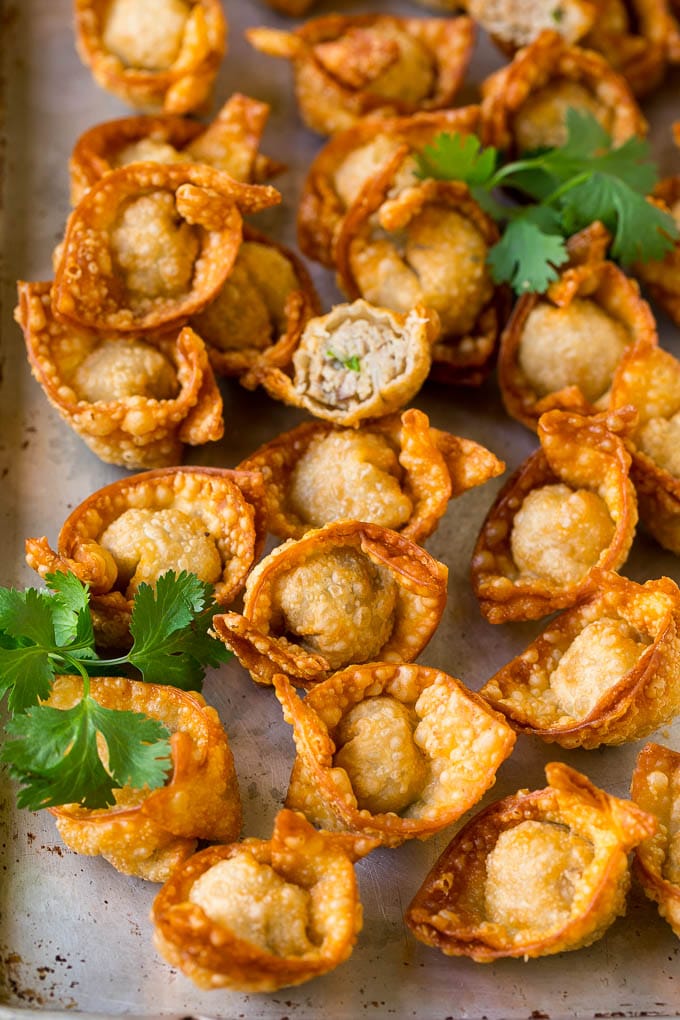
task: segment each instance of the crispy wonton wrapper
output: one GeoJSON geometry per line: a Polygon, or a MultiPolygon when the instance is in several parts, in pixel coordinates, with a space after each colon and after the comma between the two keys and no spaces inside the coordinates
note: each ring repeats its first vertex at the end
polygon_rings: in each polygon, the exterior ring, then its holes
{"type": "Polygon", "coordinates": [[[275,676],[274,685],[286,719],[293,727],[297,752],[285,805],[303,812],[315,824],[329,829],[355,831],[377,836],[385,846],[396,846],[411,838],[426,839],[453,822],[474,805],[495,782],[495,773],[514,747],[515,735],[499,714],[457,680],[440,670],[414,665],[375,662],[342,670],[315,687],[302,701],[284,675],[275,676]]]}
{"type": "Polygon", "coordinates": [[[631,436],[632,446],[631,478],[635,486],[641,522],[660,544],[675,553],[680,555],[680,362],[669,353],[657,346],[640,343],[630,349],[623,358],[614,378],[611,401],[612,408],[633,404],[638,412],[638,423],[631,436]]]}
{"type": "Polygon", "coordinates": [[[537,426],[541,447],[527,458],[506,483],[486,517],[472,557],[472,583],[484,616],[492,623],[534,619],[576,604],[595,590],[603,570],[616,570],[627,558],[637,523],[636,492],[629,478],[630,460],[622,436],[630,432],[637,415],[631,406],[616,411],[587,417],[557,410],[544,413],[537,426]]]}
{"type": "Polygon", "coordinates": [[[322,135],[330,135],[346,128],[367,115],[392,116],[450,107],[461,84],[471,56],[474,40],[474,25],[470,18],[403,18],[381,14],[348,15],[333,14],[308,21],[290,33],[266,27],[249,29],[246,37],[255,48],[269,55],[290,59],[293,65],[296,93],[301,115],[310,128],[322,135]]]}
{"type": "Polygon", "coordinates": [[[406,145],[410,154],[402,164],[397,188],[407,187],[417,183],[414,154],[433,142],[439,132],[458,133],[466,136],[477,132],[479,120],[479,106],[473,105],[460,108],[418,113],[403,117],[382,118],[378,123],[373,119],[362,119],[347,129],[332,136],[321,149],[312,163],[304,184],[298,211],[298,242],[303,253],[331,269],[335,268],[334,247],[336,237],[348,208],[358,200],[365,186],[400,147],[406,145]]]}
{"type": "Polygon", "coordinates": [[[100,123],[84,132],[78,139],[70,156],[71,204],[76,206],[89,188],[113,169],[138,161],[168,163],[191,162],[205,163],[228,173],[238,181],[259,183],[274,175],[281,169],[281,165],[259,153],[259,146],[270,108],[268,104],[236,92],[227,100],[208,126],[189,118],[170,115],[139,115],[100,123]]]}
{"type": "Polygon", "coordinates": [[[301,538],[308,530],[342,518],[358,519],[394,529],[412,541],[420,543],[434,531],[447,506],[449,500],[503,472],[505,464],[476,442],[430,427],[428,417],[416,408],[378,419],[355,430],[320,422],[306,422],[266,443],[239,465],[239,469],[260,471],[264,479],[268,530],[281,538],[301,538]]]}
{"type": "Polygon", "coordinates": [[[256,682],[270,685],[275,674],[283,671],[297,685],[309,688],[335,671],[353,663],[379,659],[391,662],[413,661],[423,650],[437,627],[446,603],[447,568],[414,543],[391,530],[363,522],[344,520],[307,533],[302,539],[285,541],[255,567],[245,588],[243,616],[231,612],[214,618],[215,633],[231,648],[256,682]]]}
{"type": "Polygon", "coordinates": [[[351,300],[361,298],[403,314],[417,303],[436,310],[442,330],[432,350],[431,376],[439,381],[479,386],[491,369],[499,334],[510,309],[508,288],[494,285],[487,263],[488,250],[500,239],[496,223],[481,209],[464,183],[431,179],[416,182],[393,195],[405,160],[409,158],[408,145],[403,145],[363,187],[359,197],[348,210],[337,233],[334,249],[340,287],[351,300]]]}
{"type": "Polygon", "coordinates": [[[424,881],[405,914],[406,922],[418,939],[450,956],[467,956],[482,964],[502,957],[536,957],[586,947],[601,937],[616,917],[624,913],[630,880],[627,853],[655,830],[655,819],[631,802],[611,796],[565,764],[554,762],[545,766],[549,787],[536,791],[521,790],[478,813],[454,837],[424,881]]]}
{"type": "Polygon", "coordinates": [[[600,586],[586,601],[556,617],[543,633],[485,684],[479,693],[518,730],[567,747],[594,747],[640,739],[671,720],[680,710],[680,590],[670,578],[652,579],[641,585],[613,572],[603,575],[600,586]]]}
{"type": "Polygon", "coordinates": [[[210,847],[196,854],[172,875],[153,902],[154,945],[165,960],[191,978],[201,989],[228,988],[246,992],[265,992],[300,984],[333,969],[349,957],[362,925],[362,911],[353,864],[377,845],[369,836],[316,831],[300,814],[285,809],[278,812],[270,841],[252,838],[228,846],[210,847]]]}
{"type": "Polygon", "coordinates": [[[600,54],[567,44],[557,32],[546,30],[532,43],[519,51],[512,62],[487,78],[482,87],[481,135],[484,145],[493,145],[513,156],[524,150],[563,144],[566,139],[566,109],[571,107],[594,114],[618,146],[632,136],[646,134],[647,124],[625,80],[615,72],[600,54]]]}
{"type": "Polygon", "coordinates": [[[633,872],[649,898],[657,903],[659,913],[671,926],[675,934],[680,938],[680,843],[678,835],[677,819],[680,806],[680,753],[654,743],[648,743],[641,750],[632,776],[631,797],[644,810],[657,818],[658,830],[636,847],[633,863],[633,872]]]}
{"type": "Polygon", "coordinates": [[[199,445],[222,438],[224,430],[221,398],[202,339],[188,326],[170,333],[113,339],[108,335],[54,319],[51,306],[51,282],[30,283],[18,282],[19,304],[14,314],[23,331],[32,373],[59,414],[102,460],[133,469],[160,467],[179,463],[184,445],[199,445]]]}
{"type": "Polygon", "coordinates": [[[656,322],[649,306],[641,297],[637,282],[625,274],[613,262],[589,259],[583,264],[569,266],[548,288],[544,295],[524,294],[517,301],[501,338],[498,368],[498,377],[504,406],[510,415],[535,431],[541,414],[552,409],[573,410],[586,415],[607,409],[615,370],[626,350],[639,340],[654,344],[658,343],[656,322]]]}
{"type": "Polygon", "coordinates": [[[220,290],[237,256],[242,236],[242,213],[254,212],[278,203],[281,195],[271,186],[240,183],[223,171],[192,163],[169,165],[142,161],[113,170],[92,187],[70,215],[55,277],[53,300],[56,315],[91,328],[130,332],[163,327],[177,323],[202,309],[220,290]]]}
{"type": "Polygon", "coordinates": [[[271,348],[265,351],[240,381],[249,390],[261,384],[270,396],[287,404],[305,409],[314,416],[340,425],[357,427],[366,419],[384,416],[403,407],[420,389],[430,369],[433,344],[439,333],[439,318],[434,310],[418,305],[404,315],[358,300],[352,303],[336,305],[327,315],[310,318],[309,305],[302,294],[293,294],[289,300],[287,333],[271,348]]]}
{"type": "MultiPolygon", "coordinates": [[[[172,687],[114,677],[90,678],[90,695],[104,708],[138,712],[160,721],[171,733],[172,773],[164,786],[150,791],[125,788],[115,791],[116,804],[110,808],[90,809],[74,804],[50,808],[63,841],[74,851],[91,856],[101,855],[119,871],[155,882],[164,882],[173,870],[193,853],[199,839],[228,843],[238,837],[242,821],[241,803],[233,760],[227,737],[216,711],[197,692],[186,692],[172,687]]],[[[60,676],[55,679],[48,703],[52,708],[69,709],[82,698],[82,678],[74,676],[60,676]]]]}
{"type": "MultiPolygon", "coordinates": [[[[636,263],[634,271],[653,300],[680,326],[680,240],[677,240],[672,248],[663,259],[636,263]]],[[[660,181],[653,193],[653,198],[672,214],[680,230],[680,174],[660,181]]],[[[676,138],[680,143],[680,121],[676,127],[676,138]]]]}
{"type": "Polygon", "coordinates": [[[134,595],[141,582],[153,583],[166,570],[187,570],[213,584],[216,603],[227,606],[243,588],[246,576],[261,553],[265,538],[262,478],[258,473],[190,466],[154,470],[116,481],[92,494],[71,513],[60,530],[56,553],[50,547],[46,537],[26,539],[26,560],[42,577],[52,571],[72,572],[90,586],[90,603],[98,645],[115,647],[130,641],[128,631],[134,595]]]}
{"type": "Polygon", "coordinates": [[[162,109],[165,113],[182,114],[199,109],[209,98],[227,44],[227,23],[220,0],[188,0],[179,8],[169,0],[157,0],[152,4],[118,0],[75,0],[75,27],[78,53],[100,86],[133,106],[144,109],[162,109]],[[190,7],[187,17],[181,8],[190,7]]]}
{"type": "Polygon", "coordinates": [[[596,0],[600,11],[582,44],[586,47],[601,53],[613,68],[625,78],[635,95],[644,96],[657,88],[665,77],[673,26],[668,7],[668,0],[600,0],[596,0]]]}

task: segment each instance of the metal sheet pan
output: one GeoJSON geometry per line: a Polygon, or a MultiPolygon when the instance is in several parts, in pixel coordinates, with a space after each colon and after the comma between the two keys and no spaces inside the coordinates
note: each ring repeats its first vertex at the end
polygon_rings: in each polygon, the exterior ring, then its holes
{"type": "MultiPolygon", "coordinates": [[[[365,924],[352,958],[335,972],[299,988],[262,996],[200,991],[156,956],[150,942],[149,908],[157,887],[117,874],[103,860],[80,857],[62,847],[50,816],[15,811],[12,791],[5,780],[0,793],[0,1018],[36,1013],[45,1018],[71,1013],[138,1016],[196,1016],[257,1020],[376,1017],[477,1018],[680,1016],[679,942],[638,889],[632,889],[627,913],[590,949],[524,963],[510,960],[484,966],[447,958],[415,941],[402,923],[403,910],[453,831],[448,830],[429,841],[376,852],[358,866],[365,924]]],[[[126,112],[122,105],[98,89],[75,55],[68,0],[4,0],[0,20],[4,120],[0,158],[4,157],[2,297],[2,396],[0,403],[0,530],[2,583],[23,586],[36,582],[23,561],[23,538],[45,534],[53,541],[65,516],[84,497],[125,472],[100,463],[58,419],[29,375],[20,332],[12,321],[15,279],[49,279],[51,250],[59,239],[68,210],[67,158],[74,140],[87,126],[126,112]]],[[[479,525],[502,480],[496,480],[454,502],[427,548],[451,567],[449,597],[444,621],[420,661],[446,670],[476,689],[531,639],[541,625],[490,626],[482,621],[468,582],[470,554],[479,525]]],[[[253,0],[233,0],[228,6],[231,47],[216,90],[218,102],[237,89],[270,102],[272,111],[263,149],[290,166],[277,182],[284,194],[283,206],[258,218],[257,226],[293,244],[296,195],[319,140],[301,126],[292,99],[288,66],[254,53],[243,40],[243,28],[259,23],[290,24],[253,0]]],[[[204,692],[221,714],[232,742],[245,808],[245,834],[267,838],[284,795],[294,752],[290,732],[270,691],[256,688],[236,663],[209,678],[204,692]]],[[[416,401],[436,426],[482,441],[514,467],[536,446],[534,437],[504,415],[493,380],[476,392],[427,384],[416,401]]],[[[525,786],[543,786],[543,764],[556,756],[567,761],[614,794],[626,795],[637,746],[565,753],[522,736],[486,801],[525,786]]],[[[302,416],[231,382],[223,385],[227,426],[224,441],[191,455],[194,462],[232,466],[260,443],[298,422],[302,416]]],[[[654,127],[654,144],[664,173],[679,165],[666,125],[680,114],[680,77],[676,74],[646,108],[654,127]]],[[[640,534],[624,571],[638,581],[665,573],[680,581],[680,562],[640,534]]],[[[474,86],[502,60],[487,41],[480,39],[462,103],[475,98],[474,86]]],[[[329,273],[313,270],[327,306],[340,298],[329,273]]],[[[660,318],[663,343],[680,354],[680,333],[660,318]]],[[[656,735],[659,740],[680,748],[680,729],[675,725],[656,735]]],[[[396,13],[425,14],[409,1],[384,4],[396,13]]],[[[366,3],[343,3],[345,10],[369,11],[366,3]]]]}

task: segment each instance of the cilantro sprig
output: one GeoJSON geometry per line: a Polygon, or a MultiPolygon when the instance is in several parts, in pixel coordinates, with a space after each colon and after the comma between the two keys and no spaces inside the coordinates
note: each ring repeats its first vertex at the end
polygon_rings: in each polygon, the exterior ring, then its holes
{"type": "Polygon", "coordinates": [[[571,109],[567,111],[567,140],[564,145],[530,153],[517,160],[503,163],[495,147],[483,147],[475,136],[441,134],[417,156],[419,176],[462,181],[468,185],[474,198],[493,218],[506,226],[501,239],[490,251],[488,260],[495,282],[509,282],[516,292],[544,291],[569,258],[565,240],[572,234],[599,219],[612,235],[611,256],[624,265],[663,258],[680,235],[673,217],[646,199],[658,180],[647,141],[634,137],[615,147],[609,134],[591,114],[571,109]],[[499,187],[510,187],[530,201],[526,205],[516,206],[496,194],[499,187]]]}
{"type": "Polygon", "coordinates": [[[360,373],[361,369],[361,358],[357,355],[352,355],[345,357],[335,352],[331,349],[327,349],[326,354],[328,358],[337,362],[347,369],[356,373],[360,373]]]}
{"type": "Polygon", "coordinates": [[[9,739],[0,751],[0,760],[8,764],[10,774],[24,786],[18,796],[19,806],[34,809],[75,802],[89,808],[104,807],[114,803],[113,789],[123,786],[156,788],[164,783],[171,766],[169,733],[161,723],[138,712],[112,710],[100,705],[90,694],[90,676],[127,674],[149,682],[172,685],[187,690],[200,689],[206,666],[217,666],[231,655],[223,644],[208,635],[217,608],[212,600],[212,587],[186,571],[176,574],[172,570],[160,576],[154,588],[141,583],[133,604],[130,629],[134,644],[126,655],[104,659],[96,653],[87,587],[74,574],[47,574],[49,590],[0,588],[0,699],[6,695],[10,717],[6,730],[9,739]],[[58,709],[42,703],[48,698],[56,675],[70,673],[82,676],[82,699],[70,709],[58,709]],[[106,768],[99,753],[98,741],[106,745],[106,768]]]}

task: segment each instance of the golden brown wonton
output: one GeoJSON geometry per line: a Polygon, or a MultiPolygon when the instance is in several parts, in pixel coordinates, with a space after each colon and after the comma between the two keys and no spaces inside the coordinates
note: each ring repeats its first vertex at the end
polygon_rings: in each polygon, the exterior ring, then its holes
{"type": "Polygon", "coordinates": [[[457,833],[426,878],[406,912],[406,922],[418,939],[450,956],[467,956],[480,963],[504,957],[536,957],[586,947],[602,936],[618,915],[625,913],[625,899],[630,883],[628,852],[655,830],[655,819],[632,803],[609,795],[567,765],[555,762],[545,766],[549,787],[536,791],[521,790],[481,811],[457,833]]]}
{"type": "Polygon", "coordinates": [[[154,945],[167,962],[185,972],[200,988],[228,988],[246,992],[266,992],[302,983],[333,969],[349,957],[363,921],[353,863],[374,848],[375,841],[366,836],[316,831],[300,814],[284,809],[276,815],[271,840],[248,838],[239,843],[202,850],[175,871],[153,902],[154,945]]]}
{"type": "Polygon", "coordinates": [[[53,297],[55,314],[89,328],[130,332],[163,327],[177,323],[200,310],[218,293],[237,256],[242,234],[242,213],[257,211],[277,203],[281,196],[273,187],[240,183],[223,171],[197,164],[133,163],[108,173],[91,188],[70,215],[55,274],[53,297]]]}
{"type": "Polygon", "coordinates": [[[363,300],[337,305],[327,315],[309,318],[309,305],[301,295],[293,294],[287,310],[288,330],[275,346],[265,351],[240,380],[250,390],[261,384],[271,397],[304,409],[316,417],[341,425],[356,427],[367,418],[380,417],[400,409],[418,392],[430,369],[433,344],[439,332],[439,321],[436,311],[417,305],[405,315],[372,305],[363,300]]]}
{"type": "Polygon", "coordinates": [[[192,162],[205,163],[228,173],[237,180],[247,182],[260,182],[275,174],[281,165],[259,153],[259,143],[270,109],[267,104],[236,92],[224,104],[207,127],[196,120],[184,117],[167,115],[139,115],[100,123],[84,132],[77,140],[70,158],[71,202],[76,206],[89,188],[110,171],[133,162],[156,162],[169,164],[192,162]]]}
{"type": "Polygon", "coordinates": [[[557,410],[545,413],[537,423],[541,448],[531,454],[507,481],[485,519],[472,557],[472,582],[483,615],[492,623],[539,618],[557,610],[571,606],[594,592],[603,570],[615,570],[626,560],[638,521],[635,491],[629,478],[630,460],[622,435],[629,433],[636,416],[633,407],[587,417],[557,410]]]}
{"type": "Polygon", "coordinates": [[[493,785],[498,767],[510,753],[516,740],[511,729],[486,703],[457,680],[439,670],[413,665],[376,662],[342,670],[312,689],[302,702],[285,676],[275,676],[274,685],[287,721],[293,726],[297,752],[285,805],[302,811],[315,824],[329,829],[357,831],[378,837],[385,846],[396,846],[409,838],[426,838],[458,819],[493,785]]]}
{"type": "Polygon", "coordinates": [[[680,554],[680,362],[668,352],[656,346],[640,343],[629,350],[622,360],[613,381],[611,403],[613,408],[631,404],[639,411],[637,424],[631,436],[632,444],[631,478],[636,488],[640,518],[645,527],[662,546],[680,554]]]}
{"type": "Polygon", "coordinates": [[[356,429],[346,429],[323,422],[307,422],[265,444],[238,465],[241,469],[260,471],[264,479],[268,529],[280,538],[300,538],[310,529],[338,519],[356,519],[394,529],[413,542],[421,542],[433,532],[451,499],[501,473],[506,466],[480,444],[430,427],[426,414],[411,408],[400,414],[393,414],[356,429]]]}
{"type": "Polygon", "coordinates": [[[330,268],[335,268],[334,244],[343,219],[349,208],[360,200],[364,188],[403,145],[409,148],[390,193],[392,198],[399,190],[417,184],[415,154],[442,132],[468,134],[477,132],[479,117],[479,106],[472,106],[418,113],[403,117],[386,117],[377,122],[373,119],[363,118],[347,129],[333,135],[321,149],[313,161],[305,181],[298,210],[298,242],[304,254],[330,268]]]}
{"type": "Polygon", "coordinates": [[[35,283],[18,282],[19,304],[14,314],[23,331],[32,373],[59,414],[102,460],[132,469],[160,467],[179,463],[184,444],[197,445],[219,439],[224,433],[222,402],[202,339],[188,326],[168,333],[116,337],[60,321],[51,312],[51,282],[35,283]]]}
{"type": "Polygon", "coordinates": [[[604,574],[596,591],[587,600],[557,617],[523,652],[492,676],[479,693],[519,731],[532,734],[565,747],[593,747],[640,739],[670,720],[680,709],[680,592],[675,582],[666,577],[639,585],[613,572],[604,574]]]}
{"type": "MultiPolygon", "coordinates": [[[[74,851],[91,856],[100,855],[121,872],[162,883],[176,867],[193,853],[199,839],[226,842],[237,838],[241,827],[241,805],[232,755],[225,732],[216,712],[199,693],[118,677],[90,678],[90,695],[104,708],[138,712],[160,721],[171,733],[172,770],[165,786],[152,790],[125,787],[113,792],[117,802],[110,808],[90,809],[74,804],[50,808],[62,839],[74,851]]],[[[69,709],[81,699],[83,683],[79,676],[60,676],[55,679],[47,704],[56,709],[69,709]]]]}
{"type": "Polygon", "coordinates": [[[366,115],[394,116],[450,107],[459,88],[471,56],[474,38],[474,23],[468,18],[404,18],[383,14],[345,15],[332,14],[308,21],[291,32],[262,27],[247,30],[247,39],[261,52],[291,60],[295,76],[296,94],[302,117],[311,129],[325,136],[345,129],[366,115]]]}
{"type": "Polygon", "coordinates": [[[570,108],[593,114],[618,145],[633,135],[646,133],[647,124],[625,80],[613,70],[604,58],[595,52],[568,45],[557,32],[545,30],[535,41],[518,52],[512,62],[487,78],[482,87],[481,134],[484,144],[493,145],[512,154],[545,146],[563,145],[566,140],[566,111],[570,108]]]}
{"type": "Polygon", "coordinates": [[[116,481],[92,494],[71,513],[60,530],[56,552],[51,549],[46,537],[26,539],[26,560],[42,576],[51,571],[71,571],[90,586],[90,603],[98,642],[106,647],[129,641],[128,628],[134,595],[141,582],[152,584],[167,570],[186,570],[213,584],[215,601],[227,606],[243,588],[246,576],[262,551],[265,536],[262,502],[262,477],[255,473],[215,468],[177,467],[146,472],[116,481]]]}
{"type": "Polygon", "coordinates": [[[165,113],[181,114],[196,110],[209,98],[218,69],[226,50],[227,24],[220,0],[75,0],[74,7],[77,48],[82,61],[88,65],[98,85],[134,106],[143,109],[162,109],[165,113]]]}
{"type": "Polygon", "coordinates": [[[680,753],[654,743],[647,743],[640,752],[632,778],[631,797],[645,811],[656,817],[658,824],[656,832],[643,841],[635,850],[633,872],[649,898],[657,903],[659,913],[671,926],[675,934],[680,938],[680,828],[678,820],[680,816],[680,753]]]}
{"type": "Polygon", "coordinates": [[[448,569],[421,548],[390,529],[362,522],[344,520],[307,533],[302,539],[285,541],[255,567],[245,588],[243,616],[232,612],[214,618],[215,633],[231,648],[256,682],[270,684],[274,675],[283,671],[296,684],[307,688],[350,664],[380,659],[389,662],[412,661],[421,653],[436,629],[445,606],[448,569]]]}
{"type": "MultiPolygon", "coordinates": [[[[642,262],[636,263],[634,270],[655,303],[659,305],[673,320],[676,324],[680,326],[680,239],[662,260],[642,262]]],[[[680,174],[661,181],[654,190],[653,198],[665,208],[673,217],[680,230],[680,174]]],[[[680,121],[675,127],[676,144],[680,144],[680,121]]]]}

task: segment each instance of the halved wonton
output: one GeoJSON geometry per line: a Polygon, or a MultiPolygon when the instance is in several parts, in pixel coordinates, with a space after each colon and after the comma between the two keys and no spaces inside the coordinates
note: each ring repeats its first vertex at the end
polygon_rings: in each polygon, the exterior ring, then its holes
{"type": "Polygon", "coordinates": [[[585,776],[556,761],[545,766],[549,787],[536,791],[521,790],[486,808],[470,820],[454,837],[424,881],[406,912],[405,921],[419,940],[451,956],[467,956],[482,964],[504,957],[538,957],[588,946],[601,937],[617,916],[625,913],[630,877],[627,853],[655,830],[656,820],[630,801],[617,798],[594,786],[585,776]]]}
{"type": "Polygon", "coordinates": [[[640,752],[632,778],[631,797],[640,807],[658,820],[658,829],[636,848],[633,864],[633,872],[649,898],[657,903],[659,913],[671,926],[675,934],[680,938],[680,753],[655,743],[647,743],[640,752]]]}
{"type": "Polygon", "coordinates": [[[301,701],[285,675],[277,675],[273,682],[287,721],[293,726],[297,755],[291,775],[286,806],[302,811],[315,824],[333,830],[348,830],[377,836],[384,845],[395,846],[410,838],[425,839],[458,819],[493,785],[498,767],[509,755],[516,741],[512,730],[486,703],[457,680],[442,671],[416,665],[375,662],[342,670],[315,687],[301,701]]]}
{"type": "MultiPolygon", "coordinates": [[[[116,803],[108,808],[90,809],[74,804],[50,808],[63,841],[75,852],[92,856],[101,855],[119,871],[155,882],[164,882],[173,870],[193,853],[199,839],[226,843],[238,837],[242,821],[241,804],[233,759],[226,734],[217,714],[198,693],[182,691],[173,687],[129,680],[120,676],[89,679],[91,697],[105,708],[138,712],[160,721],[171,733],[172,770],[165,786],[153,790],[124,787],[114,791],[116,803]]],[[[83,679],[75,676],[60,676],[55,679],[47,704],[56,709],[69,709],[83,697],[83,679]]]]}

